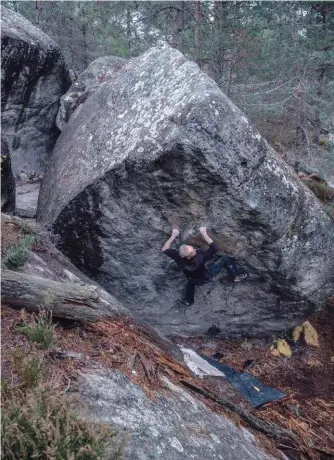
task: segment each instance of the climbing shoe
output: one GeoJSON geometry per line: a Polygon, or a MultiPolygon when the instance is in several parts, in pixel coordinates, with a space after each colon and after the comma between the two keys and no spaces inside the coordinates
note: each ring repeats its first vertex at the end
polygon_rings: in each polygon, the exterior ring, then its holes
{"type": "Polygon", "coordinates": [[[243,273],[239,275],[234,278],[234,282],[239,282],[244,280],[248,278],[249,274],[248,276],[248,273],[243,273]]]}
{"type": "Polygon", "coordinates": [[[185,299],[184,299],[180,301],[182,302],[181,303],[186,306],[190,306],[193,304],[191,303],[185,299]]]}

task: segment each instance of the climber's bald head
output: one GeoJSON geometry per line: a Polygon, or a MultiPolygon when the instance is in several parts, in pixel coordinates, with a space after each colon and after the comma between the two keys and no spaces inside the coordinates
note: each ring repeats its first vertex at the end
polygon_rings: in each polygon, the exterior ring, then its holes
{"type": "Polygon", "coordinates": [[[191,259],[196,256],[196,250],[193,246],[183,244],[179,249],[179,253],[181,257],[187,259],[191,259]]]}

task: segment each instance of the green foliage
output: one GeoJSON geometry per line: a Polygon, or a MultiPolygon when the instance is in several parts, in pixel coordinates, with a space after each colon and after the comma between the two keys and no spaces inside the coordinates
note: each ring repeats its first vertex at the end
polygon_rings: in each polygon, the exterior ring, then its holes
{"type": "Polygon", "coordinates": [[[65,396],[61,394],[51,387],[40,387],[26,391],[7,385],[2,397],[1,431],[2,460],[27,460],[33,458],[44,460],[91,460],[103,458],[116,460],[121,457],[122,446],[111,446],[117,433],[109,428],[102,426],[93,426],[86,422],[79,420],[69,408],[69,403],[65,396]]]}
{"type": "Polygon", "coordinates": [[[31,357],[33,358],[29,359],[25,367],[23,367],[22,376],[22,380],[24,387],[29,388],[33,388],[37,386],[38,385],[41,378],[42,370],[43,370],[42,366],[42,362],[39,358],[35,357],[31,357]]]}
{"type": "Polygon", "coordinates": [[[45,382],[45,378],[48,377],[42,357],[26,353],[23,349],[18,347],[11,351],[10,356],[11,360],[12,382],[6,380],[2,381],[1,390],[2,409],[1,414],[1,446],[2,460],[28,460],[34,458],[42,460],[97,460],[102,458],[112,460],[120,459],[124,443],[120,440],[116,431],[104,425],[96,425],[80,420],[72,411],[74,401],[56,387],[45,382]]]}
{"type": "Polygon", "coordinates": [[[15,269],[20,267],[24,265],[28,257],[28,252],[31,248],[34,241],[34,236],[27,234],[25,234],[19,241],[10,245],[5,252],[3,259],[3,263],[7,268],[11,269],[15,269]]]}
{"type": "Polygon", "coordinates": [[[326,206],[326,210],[327,212],[330,216],[331,217],[334,219],[334,204],[330,204],[326,206]]]}
{"type": "Polygon", "coordinates": [[[10,354],[12,362],[13,373],[17,375],[19,382],[20,387],[26,390],[34,388],[39,384],[42,376],[43,369],[42,360],[36,357],[29,357],[19,348],[15,348],[10,354]]]}
{"type": "Polygon", "coordinates": [[[314,180],[307,180],[309,181],[304,181],[304,182],[312,191],[317,197],[320,201],[326,204],[332,202],[334,202],[334,189],[330,187],[325,183],[314,180]]]}
{"type": "Polygon", "coordinates": [[[41,310],[38,315],[33,315],[29,323],[22,326],[18,326],[14,329],[18,332],[25,335],[32,341],[37,343],[39,347],[44,349],[48,348],[52,346],[54,341],[54,334],[55,326],[52,322],[52,313],[47,311],[41,310]]]}
{"type": "MultiPolygon", "coordinates": [[[[286,149],[297,151],[301,144],[298,138],[298,127],[302,127],[309,140],[302,142],[315,157],[319,136],[323,133],[334,133],[334,124],[332,103],[334,96],[333,50],[334,2],[237,2],[189,1],[139,2],[135,1],[119,2],[58,2],[38,2],[39,10],[34,1],[3,1],[4,5],[21,13],[59,43],[71,68],[81,72],[95,59],[103,55],[114,54],[124,57],[133,57],[163,40],[180,50],[188,58],[196,61],[219,85],[259,128],[261,133],[270,141],[275,135],[286,149]]],[[[329,148],[321,141],[324,147],[329,148]]]]}

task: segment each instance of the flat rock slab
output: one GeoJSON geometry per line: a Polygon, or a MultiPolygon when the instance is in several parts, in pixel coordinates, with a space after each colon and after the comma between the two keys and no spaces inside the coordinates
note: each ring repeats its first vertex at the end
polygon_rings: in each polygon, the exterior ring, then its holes
{"type": "Polygon", "coordinates": [[[36,217],[36,213],[39,193],[40,187],[40,182],[28,183],[16,182],[16,214],[21,217],[30,218],[36,217]]]}
{"type": "Polygon", "coordinates": [[[166,385],[169,389],[163,394],[157,394],[154,400],[149,399],[139,386],[133,384],[121,372],[109,372],[105,370],[100,370],[85,374],[81,374],[79,381],[79,392],[85,404],[84,416],[93,421],[106,423],[117,428],[123,428],[129,433],[125,447],[124,455],[127,460],[149,460],[183,460],[187,459],[200,460],[234,460],[238,459],[247,460],[263,460],[271,458],[256,443],[252,434],[245,429],[239,429],[228,419],[222,415],[216,414],[181,388],[174,385],[166,379],[166,385]]]}

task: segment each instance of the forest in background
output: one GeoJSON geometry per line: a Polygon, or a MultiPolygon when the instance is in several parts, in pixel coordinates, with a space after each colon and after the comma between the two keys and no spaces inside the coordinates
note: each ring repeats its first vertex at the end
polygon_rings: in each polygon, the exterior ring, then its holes
{"type": "Polygon", "coordinates": [[[102,1],[3,1],[2,4],[19,12],[54,39],[61,47],[69,65],[76,73],[80,73],[96,58],[106,55],[115,55],[127,58],[136,56],[163,40],[180,50],[186,57],[194,61],[217,82],[222,89],[247,115],[259,130],[282,156],[309,162],[314,158],[324,157],[319,171],[334,167],[334,2],[265,2],[177,1],[173,2],[117,1],[106,2],[102,1]]]}

